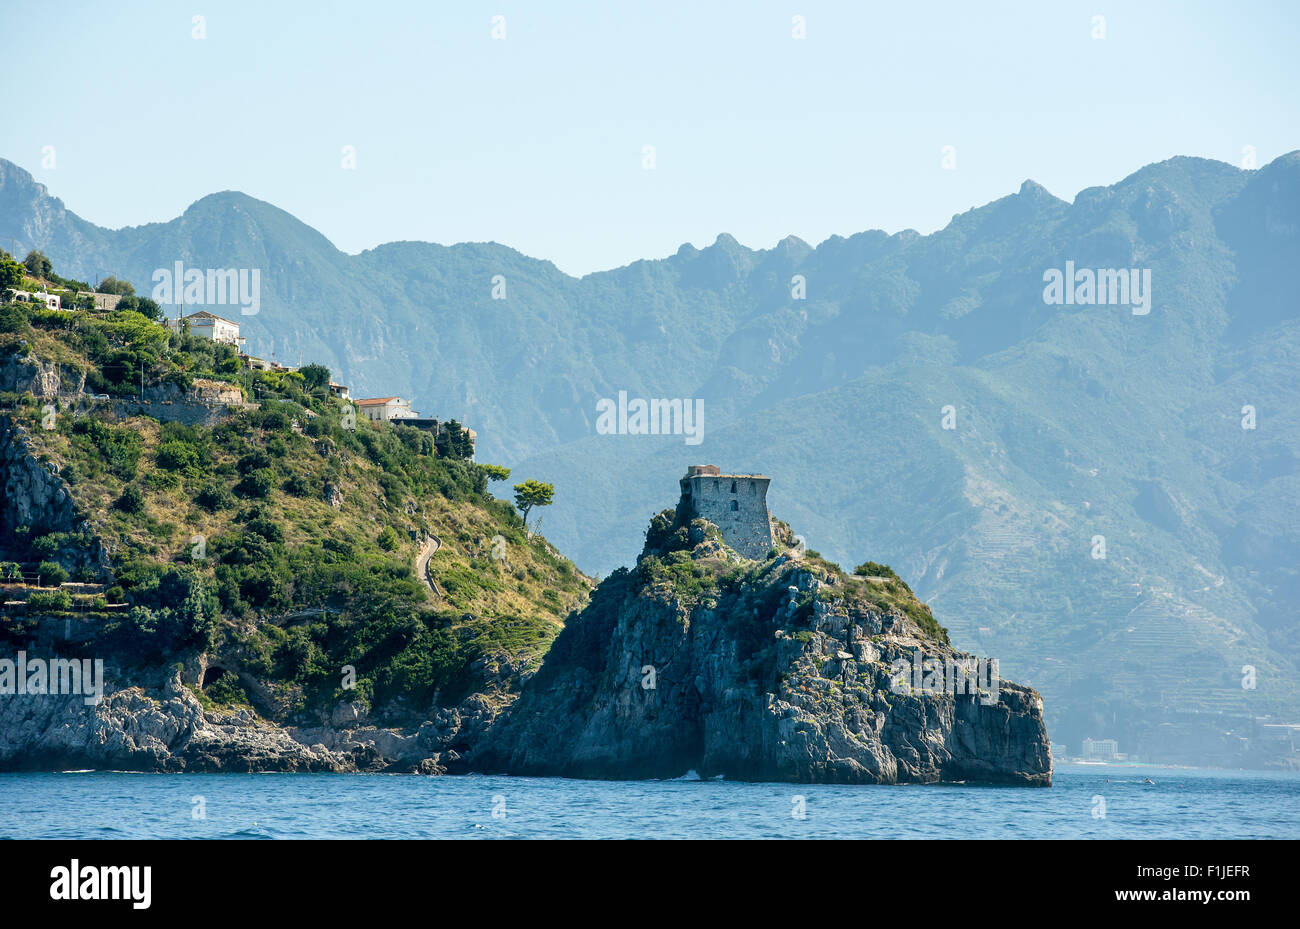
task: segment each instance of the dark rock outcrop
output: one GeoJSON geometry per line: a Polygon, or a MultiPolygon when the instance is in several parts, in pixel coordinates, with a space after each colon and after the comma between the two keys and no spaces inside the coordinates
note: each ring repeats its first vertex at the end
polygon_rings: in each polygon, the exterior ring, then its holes
{"type": "MultiPolygon", "coordinates": [[[[458,707],[440,710],[433,718],[414,728],[384,728],[366,722],[364,711],[345,712],[341,704],[327,724],[311,728],[281,727],[259,716],[252,708],[204,709],[191,686],[185,685],[181,667],[145,671],[106,665],[102,701],[92,706],[82,694],[8,694],[0,698],[0,771],[76,769],[129,770],[156,772],[333,772],[386,771],[396,773],[444,774],[458,769],[462,752],[487,728],[497,709],[478,694],[458,707]]],[[[55,657],[38,651],[28,658],[55,657]]]]}
{"type": "Polygon", "coordinates": [[[1040,696],[1006,680],[984,694],[901,693],[894,664],[920,656],[941,661],[963,657],[915,617],[928,617],[896,578],[848,578],[821,561],[784,555],[766,563],[736,562],[706,529],[692,524],[688,551],[643,555],[637,570],[616,572],[600,586],[588,608],[568,623],[537,674],[468,762],[480,772],[603,778],[673,778],[694,770],[702,777],[801,782],[874,783],[965,781],[1045,786],[1051,783],[1051,761],[1040,696]]]}
{"type": "Polygon", "coordinates": [[[37,534],[56,532],[69,534],[80,542],[59,553],[60,561],[68,568],[90,567],[102,573],[108,570],[109,557],[101,541],[93,532],[85,513],[79,510],[70,489],[53,464],[41,460],[32,453],[26,429],[7,416],[0,415],[0,544],[7,543],[22,526],[37,534]]]}

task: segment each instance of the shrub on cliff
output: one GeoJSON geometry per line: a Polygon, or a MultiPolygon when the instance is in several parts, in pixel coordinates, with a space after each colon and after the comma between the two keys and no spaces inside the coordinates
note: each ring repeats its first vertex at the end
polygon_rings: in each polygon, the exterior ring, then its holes
{"type": "Polygon", "coordinates": [[[897,578],[897,574],[889,566],[872,561],[868,561],[856,567],[853,573],[858,576],[876,576],[888,578],[897,578]]]}
{"type": "Polygon", "coordinates": [[[204,689],[204,695],[214,706],[249,706],[249,699],[246,692],[240,684],[237,676],[229,671],[223,671],[221,675],[204,689]]]}
{"type": "Polygon", "coordinates": [[[285,537],[283,523],[264,507],[260,506],[244,514],[245,528],[250,532],[255,533],[267,541],[275,543],[283,542],[285,537]]]}
{"type": "Polygon", "coordinates": [[[92,458],[96,460],[118,477],[128,481],[134,478],[143,446],[141,438],[137,432],[125,426],[116,427],[88,418],[80,418],[74,421],[71,431],[73,442],[92,458]]]}
{"type": "Polygon", "coordinates": [[[254,448],[240,458],[237,463],[237,468],[240,474],[247,475],[254,471],[271,468],[274,463],[270,455],[266,450],[259,448],[254,448]]]}
{"type": "Polygon", "coordinates": [[[302,475],[296,473],[291,475],[283,482],[282,487],[285,493],[302,498],[313,498],[320,493],[320,486],[302,475]]]}
{"type": "Polygon", "coordinates": [[[57,561],[57,556],[60,551],[69,548],[78,548],[86,542],[80,534],[65,532],[50,532],[31,540],[30,549],[35,557],[42,561],[57,561]]]}
{"type": "Polygon", "coordinates": [[[43,583],[52,586],[56,586],[67,581],[69,577],[68,573],[59,563],[51,561],[42,561],[38,566],[37,571],[43,583]]]}
{"type": "Polygon", "coordinates": [[[115,506],[124,513],[134,515],[142,513],[145,508],[145,498],[140,488],[133,484],[128,484],[115,502],[115,506]]]}
{"type": "Polygon", "coordinates": [[[20,333],[28,326],[28,316],[23,308],[23,304],[13,303],[0,307],[0,333],[20,333]]]}
{"type": "Polygon", "coordinates": [[[159,446],[156,453],[156,461],[159,467],[173,471],[183,470],[197,465],[199,458],[199,451],[192,445],[176,440],[168,440],[159,446]]]}
{"type": "Polygon", "coordinates": [[[265,468],[248,472],[235,488],[235,492],[247,498],[258,499],[266,498],[270,493],[274,485],[274,477],[273,472],[265,468]]]}
{"type": "Polygon", "coordinates": [[[28,613],[55,612],[66,612],[71,610],[73,605],[72,597],[67,591],[61,590],[47,592],[32,592],[27,601],[28,613]]]}
{"type": "Polygon", "coordinates": [[[207,649],[211,646],[219,618],[219,606],[210,580],[189,566],[163,566],[136,560],[123,566],[119,576],[128,590],[133,607],[128,613],[107,623],[103,629],[106,646],[141,662],[178,652],[207,649]]]}
{"type": "Polygon", "coordinates": [[[204,485],[196,496],[196,502],[205,509],[212,512],[228,508],[234,503],[234,498],[229,488],[224,484],[217,481],[210,481],[204,485]]]}

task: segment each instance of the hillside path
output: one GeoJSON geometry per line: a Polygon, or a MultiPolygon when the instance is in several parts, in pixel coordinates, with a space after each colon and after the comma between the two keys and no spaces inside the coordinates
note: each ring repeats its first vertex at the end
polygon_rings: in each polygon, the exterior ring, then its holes
{"type": "Polygon", "coordinates": [[[440,598],[441,594],[434,585],[428,574],[428,563],[432,555],[440,549],[441,545],[440,540],[435,536],[430,536],[421,547],[417,553],[415,563],[415,574],[430,593],[440,598]]]}

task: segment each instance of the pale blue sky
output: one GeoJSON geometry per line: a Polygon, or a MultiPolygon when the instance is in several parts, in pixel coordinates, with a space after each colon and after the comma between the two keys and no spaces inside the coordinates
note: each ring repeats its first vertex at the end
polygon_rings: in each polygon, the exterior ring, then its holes
{"type": "Polygon", "coordinates": [[[1085,187],[1113,183],[1147,163],[1186,153],[1240,164],[1243,146],[1255,146],[1259,165],[1300,146],[1300,3],[1167,2],[696,2],[692,3],[458,2],[77,2],[6,0],[0,10],[8,117],[0,123],[0,154],[27,169],[82,217],[111,228],[171,219],[204,194],[234,188],[287,209],[351,253],[393,240],[499,241],[577,274],[670,254],[684,241],[703,247],[724,231],[756,249],[792,233],[812,243],[870,228],[935,230],[957,213],[1012,192],[1029,176],[1067,200],[1085,187]],[[344,145],[356,146],[356,170],[339,166],[344,145]],[[506,16],[506,40],[491,38],[493,15],[506,16]],[[807,39],[790,37],[795,13],[806,18],[807,39]],[[206,16],[206,39],[191,38],[195,13],[206,16]],[[656,146],[656,169],[641,168],[644,145],[656,146]],[[1092,39],[1094,15],[1105,15],[1105,40],[1092,39]],[[956,170],[941,165],[945,144],[956,148],[956,170]],[[54,146],[55,167],[42,167],[42,147],[54,146]]]}

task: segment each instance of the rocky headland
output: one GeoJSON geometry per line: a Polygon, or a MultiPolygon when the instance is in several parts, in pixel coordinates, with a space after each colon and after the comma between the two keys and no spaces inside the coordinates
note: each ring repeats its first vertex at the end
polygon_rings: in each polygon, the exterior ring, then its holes
{"type": "MultiPolygon", "coordinates": [[[[703,777],[794,782],[875,783],[963,781],[1042,786],[1051,783],[1051,761],[1040,696],[1031,689],[1004,680],[982,693],[938,694],[912,689],[896,670],[917,660],[945,663],[972,659],[951,648],[944,632],[898,578],[853,576],[793,546],[762,563],[738,559],[703,519],[684,525],[668,510],[655,519],[637,568],[617,572],[603,583],[586,609],[567,623],[540,670],[471,758],[471,767],[482,772],[600,778],[673,778],[693,770],[703,777]]],[[[782,526],[785,544],[794,541],[782,526]]]]}

